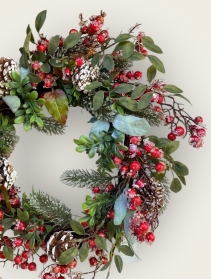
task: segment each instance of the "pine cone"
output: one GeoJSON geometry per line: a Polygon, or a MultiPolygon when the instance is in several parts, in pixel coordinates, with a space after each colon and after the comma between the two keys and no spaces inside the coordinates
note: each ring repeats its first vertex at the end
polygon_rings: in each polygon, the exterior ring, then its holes
{"type": "Polygon", "coordinates": [[[2,158],[0,161],[0,186],[4,185],[7,190],[8,188],[8,190],[13,186],[15,181],[17,178],[17,173],[13,165],[11,165],[9,161],[5,158],[2,158]]]}
{"type": "Polygon", "coordinates": [[[10,73],[13,71],[19,70],[16,62],[12,59],[8,58],[2,58],[4,57],[0,58],[0,99],[6,95],[10,94],[9,93],[9,90],[5,87],[5,83],[11,81],[10,73]]]}
{"type": "Polygon", "coordinates": [[[54,261],[58,261],[59,259],[59,258],[63,252],[72,247],[76,246],[77,243],[72,241],[73,237],[73,233],[72,235],[71,231],[58,231],[60,232],[56,232],[52,235],[47,243],[47,252],[50,257],[51,255],[51,259],[54,261]]]}
{"type": "Polygon", "coordinates": [[[83,91],[86,85],[90,84],[93,81],[98,79],[99,77],[100,71],[99,73],[99,68],[97,65],[93,68],[89,62],[85,62],[81,67],[75,67],[72,71],[72,82],[75,86],[76,84],[76,89],[80,91],[83,91]]]}

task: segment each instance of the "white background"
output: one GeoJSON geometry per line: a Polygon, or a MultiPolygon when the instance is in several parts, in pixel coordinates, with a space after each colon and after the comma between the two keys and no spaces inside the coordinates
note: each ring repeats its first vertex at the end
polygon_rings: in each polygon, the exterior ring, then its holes
{"type": "MultiPolygon", "coordinates": [[[[211,43],[210,34],[211,21],[209,0],[164,0],[96,1],[92,0],[70,1],[65,0],[59,1],[40,0],[34,1],[18,0],[20,1],[1,1],[1,9],[0,24],[1,32],[0,57],[11,57],[18,61],[19,57],[19,49],[22,45],[25,38],[25,30],[28,23],[34,28],[34,20],[37,14],[44,9],[48,10],[47,20],[41,32],[49,37],[59,34],[65,37],[71,28],[78,28],[78,15],[82,12],[85,18],[99,13],[101,9],[107,13],[104,27],[109,28],[110,36],[117,36],[121,31],[125,32],[137,22],[142,24],[141,29],[154,39],[155,43],[161,47],[164,53],[161,57],[166,69],[166,75],[158,75],[168,83],[172,83],[183,89],[185,96],[191,100],[193,107],[186,103],[186,110],[194,117],[201,114],[208,128],[204,148],[196,150],[189,146],[186,139],[181,142],[181,147],[174,157],[189,166],[190,174],[187,179],[187,185],[179,194],[172,194],[170,203],[166,212],[160,219],[160,226],[156,232],[156,242],[151,246],[144,244],[140,245],[138,254],[142,260],[125,266],[121,275],[113,268],[111,278],[127,278],[131,276],[148,279],[196,279],[200,278],[211,279],[210,263],[211,255],[211,236],[210,197],[211,193],[210,182],[210,118],[209,114],[211,97],[210,86],[211,43]]],[[[16,127],[21,139],[9,160],[17,167],[19,178],[16,186],[21,186],[23,191],[30,193],[33,184],[36,189],[41,189],[57,197],[69,206],[73,213],[80,214],[81,206],[85,196],[90,191],[71,188],[62,184],[58,179],[64,170],[76,168],[95,168],[94,159],[90,160],[83,154],[78,154],[74,151],[75,147],[73,140],[82,134],[87,135],[91,127],[86,122],[90,119],[87,113],[78,109],[70,109],[68,120],[68,128],[65,135],[52,137],[40,134],[35,131],[23,132],[22,127],[16,127]]],[[[0,264],[0,275],[3,279],[18,278],[38,278],[39,272],[16,270],[9,262],[4,269],[0,264]]],[[[135,69],[146,70],[148,63],[135,64],[135,69]]],[[[158,131],[153,132],[165,136],[169,132],[164,128],[158,131]]],[[[98,278],[105,278],[106,272],[98,274],[98,278]]]]}

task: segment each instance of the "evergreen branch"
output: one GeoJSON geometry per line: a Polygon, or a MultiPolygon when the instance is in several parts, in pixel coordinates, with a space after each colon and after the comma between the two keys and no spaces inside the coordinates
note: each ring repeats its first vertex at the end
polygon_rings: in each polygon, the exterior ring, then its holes
{"type": "Polygon", "coordinates": [[[71,217],[71,210],[57,199],[41,191],[35,192],[34,189],[27,198],[27,202],[29,205],[31,210],[36,212],[44,217],[44,219],[48,220],[54,223],[56,226],[63,227],[68,226],[66,225],[70,223],[71,217]]]}
{"type": "Polygon", "coordinates": [[[14,150],[15,146],[17,143],[19,139],[19,137],[17,136],[15,131],[2,131],[1,127],[0,129],[0,156],[5,157],[9,156],[10,153],[14,150]]]}
{"type": "Polygon", "coordinates": [[[36,123],[32,123],[35,125],[33,125],[35,129],[43,133],[50,135],[60,135],[64,134],[64,130],[65,126],[60,123],[56,121],[51,117],[45,117],[43,118],[42,119],[44,124],[43,128],[40,128],[36,123]]]}
{"type": "Polygon", "coordinates": [[[170,195],[171,191],[170,191],[168,179],[166,177],[161,180],[161,181],[164,191],[163,200],[164,198],[164,204],[162,208],[160,209],[159,214],[165,213],[164,212],[164,210],[166,210],[170,199],[170,195]]]}
{"type": "Polygon", "coordinates": [[[80,188],[87,187],[85,188],[90,188],[94,186],[104,187],[105,186],[109,184],[113,178],[112,176],[111,176],[107,173],[104,175],[100,172],[93,170],[90,171],[90,172],[87,170],[68,170],[63,173],[60,178],[63,183],[69,186],[73,186],[73,187],[77,186],[80,188]]]}

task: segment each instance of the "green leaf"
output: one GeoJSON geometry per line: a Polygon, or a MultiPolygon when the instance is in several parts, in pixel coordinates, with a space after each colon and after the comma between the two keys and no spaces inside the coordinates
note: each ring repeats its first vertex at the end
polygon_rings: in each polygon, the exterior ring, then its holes
{"type": "Polygon", "coordinates": [[[3,253],[6,258],[11,261],[13,260],[13,255],[14,257],[13,253],[13,249],[9,246],[5,245],[3,248],[3,253]]]}
{"type": "Polygon", "coordinates": [[[184,185],[186,185],[186,181],[184,176],[178,176],[178,177],[183,184],[184,185]]]}
{"type": "Polygon", "coordinates": [[[98,88],[102,86],[102,83],[98,81],[93,81],[93,82],[87,85],[86,85],[84,89],[86,90],[90,90],[98,88]]]}
{"type": "Polygon", "coordinates": [[[133,91],[131,97],[131,99],[136,99],[140,97],[146,89],[146,86],[144,85],[139,85],[141,86],[137,86],[133,91]]]}
{"type": "Polygon", "coordinates": [[[162,61],[155,56],[153,55],[149,55],[147,56],[150,61],[155,68],[162,73],[165,73],[165,69],[163,64],[162,61]]]}
{"type": "Polygon", "coordinates": [[[137,101],[133,100],[129,97],[122,97],[120,98],[119,99],[119,100],[123,106],[132,111],[137,111],[138,109],[138,105],[137,101]]]}
{"type": "Polygon", "coordinates": [[[30,39],[31,43],[35,44],[34,35],[33,37],[32,31],[30,25],[28,25],[26,30],[26,34],[29,34],[27,33],[31,32],[31,38],[30,39]]]}
{"type": "Polygon", "coordinates": [[[182,93],[183,91],[181,89],[174,85],[170,84],[166,84],[164,87],[165,90],[171,93],[182,93]]]}
{"type": "Polygon", "coordinates": [[[100,271],[104,271],[105,270],[110,266],[110,262],[108,262],[104,265],[103,266],[100,270],[100,271]]]}
{"type": "Polygon", "coordinates": [[[143,60],[145,59],[145,56],[141,53],[134,51],[132,55],[128,58],[128,61],[132,61],[143,60]]]}
{"type": "Polygon", "coordinates": [[[38,97],[38,92],[34,90],[33,91],[29,93],[29,96],[30,100],[36,100],[38,97]]]}
{"type": "Polygon", "coordinates": [[[178,178],[174,178],[171,183],[170,188],[174,193],[175,193],[179,192],[182,188],[182,186],[178,178]]]}
{"type": "Polygon", "coordinates": [[[68,100],[66,95],[64,91],[60,89],[55,89],[57,90],[45,93],[43,98],[46,100],[45,105],[48,111],[53,117],[56,121],[64,125],[66,122],[68,111],[68,100]]]}
{"type": "Polygon", "coordinates": [[[58,67],[59,68],[64,67],[63,61],[61,59],[55,58],[53,58],[49,60],[49,63],[54,67],[58,67]]]}
{"type": "Polygon", "coordinates": [[[120,274],[123,268],[123,263],[122,259],[119,255],[115,255],[114,258],[115,264],[117,269],[120,274]]]}
{"type": "Polygon", "coordinates": [[[35,27],[38,33],[39,33],[39,32],[42,27],[44,23],[46,18],[47,10],[43,10],[45,11],[40,12],[37,16],[35,20],[35,27]]]}
{"type": "Polygon", "coordinates": [[[180,142],[178,141],[172,141],[168,143],[166,147],[165,152],[168,154],[170,154],[174,152],[178,149],[180,142]]]}
{"type": "Polygon", "coordinates": [[[128,43],[128,41],[123,41],[119,43],[115,46],[115,47],[113,51],[113,53],[114,53],[123,49],[124,45],[128,43]]]}
{"type": "Polygon", "coordinates": [[[79,258],[81,262],[85,261],[88,256],[89,252],[89,246],[87,242],[84,242],[79,250],[79,258]]]}
{"type": "Polygon", "coordinates": [[[134,50],[134,44],[132,42],[128,42],[128,43],[124,45],[122,52],[122,54],[123,58],[127,58],[131,56],[133,54],[134,50]]]}
{"type": "Polygon", "coordinates": [[[94,146],[89,150],[88,155],[90,159],[94,157],[96,152],[95,151],[95,147],[94,146]]]}
{"type": "Polygon", "coordinates": [[[149,83],[151,83],[153,79],[154,79],[156,75],[156,71],[157,71],[155,67],[152,65],[147,69],[147,79],[149,83]]]}
{"type": "Polygon", "coordinates": [[[162,53],[162,51],[160,47],[154,44],[154,42],[150,42],[146,37],[143,37],[142,40],[144,46],[148,49],[156,53],[162,53]]]}
{"type": "Polygon", "coordinates": [[[80,145],[76,147],[76,151],[80,153],[84,152],[86,149],[87,148],[83,145],[80,145]]]}
{"type": "Polygon", "coordinates": [[[98,110],[103,104],[104,100],[104,91],[99,91],[97,92],[96,92],[93,98],[93,106],[94,110],[98,110]]]}
{"type": "Polygon", "coordinates": [[[112,71],[114,68],[114,63],[113,59],[110,55],[106,54],[105,56],[104,54],[103,63],[104,66],[107,70],[112,71]]]}
{"type": "Polygon", "coordinates": [[[24,129],[27,133],[30,129],[31,131],[32,126],[31,128],[31,123],[28,121],[24,123],[24,129]]]}
{"type": "Polygon", "coordinates": [[[99,63],[100,59],[100,55],[98,53],[94,55],[91,61],[91,66],[93,67],[99,63]]]}
{"type": "Polygon", "coordinates": [[[15,124],[19,124],[23,123],[25,119],[25,115],[21,115],[21,116],[16,117],[14,121],[15,124]]]}
{"type": "Polygon", "coordinates": [[[74,231],[79,235],[85,235],[86,233],[83,226],[78,222],[74,220],[71,220],[70,223],[70,225],[73,230],[74,231]]]}
{"type": "Polygon", "coordinates": [[[110,123],[106,121],[102,120],[98,120],[94,122],[91,128],[90,133],[91,135],[91,133],[93,134],[100,135],[98,134],[102,131],[108,132],[108,131],[110,127],[110,123]]]}
{"type": "Polygon", "coordinates": [[[15,113],[18,109],[19,108],[21,103],[20,104],[20,99],[15,95],[12,96],[10,95],[6,96],[5,96],[2,98],[4,102],[8,105],[12,112],[15,113]]]}
{"type": "Polygon", "coordinates": [[[154,43],[153,39],[149,36],[144,36],[143,38],[142,36],[142,41],[146,42],[144,43],[149,43],[154,44],[154,43]]]}
{"type": "Polygon", "coordinates": [[[158,143],[155,145],[159,148],[163,148],[167,146],[170,142],[170,140],[166,138],[158,138],[158,143]]]}
{"type": "Polygon", "coordinates": [[[15,219],[13,218],[3,218],[2,223],[3,227],[4,225],[3,232],[3,233],[12,227],[13,223],[15,219]]]}
{"type": "Polygon", "coordinates": [[[172,163],[172,168],[177,175],[180,176],[185,176],[189,174],[189,170],[188,170],[187,166],[186,166],[182,163],[178,161],[174,161],[173,165],[172,163]]]}
{"type": "Polygon", "coordinates": [[[53,36],[50,40],[48,46],[48,51],[50,54],[54,54],[58,47],[60,38],[59,39],[59,35],[55,35],[57,36],[53,36]]]}
{"type": "Polygon", "coordinates": [[[106,250],[107,248],[106,242],[105,238],[102,237],[97,235],[95,238],[95,240],[97,247],[102,248],[100,249],[106,250]]]}
{"type": "Polygon", "coordinates": [[[147,107],[151,101],[153,93],[151,92],[144,94],[141,98],[138,104],[138,108],[139,110],[143,109],[147,107]]]}
{"type": "Polygon", "coordinates": [[[134,256],[134,253],[129,246],[125,245],[121,245],[119,248],[120,252],[121,252],[126,255],[128,256],[132,256],[130,257],[134,256]]]}
{"type": "Polygon", "coordinates": [[[49,73],[51,69],[51,68],[49,64],[50,63],[45,63],[43,64],[42,64],[40,68],[42,71],[42,72],[47,73],[49,73]]]}
{"type": "Polygon", "coordinates": [[[174,95],[178,97],[182,98],[188,102],[188,103],[192,105],[191,103],[187,98],[180,94],[175,93],[174,95]]]}
{"type": "Polygon", "coordinates": [[[19,72],[14,71],[10,74],[12,78],[15,82],[16,82],[20,84],[21,82],[21,74],[20,76],[19,72]]]}
{"type": "Polygon", "coordinates": [[[37,75],[33,73],[29,73],[28,76],[31,82],[38,83],[42,81],[40,77],[37,75]]]}
{"type": "Polygon", "coordinates": [[[125,83],[123,83],[119,85],[114,88],[114,92],[120,94],[128,93],[129,92],[133,89],[133,85],[125,83]]]}
{"type": "Polygon", "coordinates": [[[22,68],[27,69],[29,65],[28,62],[28,56],[25,50],[23,48],[22,54],[19,61],[21,67],[24,67],[22,68]]]}
{"type": "Polygon", "coordinates": [[[30,52],[29,45],[31,37],[31,31],[27,34],[24,44],[24,48],[25,52],[29,54],[30,52]]]}
{"type": "Polygon", "coordinates": [[[127,33],[123,33],[125,34],[120,34],[115,40],[115,42],[121,42],[129,39],[133,36],[127,33]]]}
{"type": "Polygon", "coordinates": [[[71,247],[73,248],[70,248],[63,252],[59,258],[59,264],[61,265],[65,265],[74,260],[75,256],[76,256],[77,252],[78,251],[76,247],[71,247]]]}
{"type": "Polygon", "coordinates": [[[67,36],[65,40],[64,41],[64,47],[65,49],[69,49],[73,47],[78,43],[80,39],[82,34],[79,32],[77,33],[73,33],[67,36]]]}
{"type": "Polygon", "coordinates": [[[117,106],[117,110],[120,115],[124,115],[124,110],[121,106],[117,106]]]}
{"type": "Polygon", "coordinates": [[[141,136],[146,135],[149,131],[151,127],[150,126],[146,119],[137,117],[131,115],[123,116],[119,114],[114,117],[113,124],[114,128],[125,134],[133,136],[141,136]]]}

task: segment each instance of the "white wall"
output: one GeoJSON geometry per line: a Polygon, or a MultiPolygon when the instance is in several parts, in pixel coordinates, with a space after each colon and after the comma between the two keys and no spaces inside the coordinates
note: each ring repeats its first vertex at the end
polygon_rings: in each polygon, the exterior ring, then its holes
{"type": "MultiPolygon", "coordinates": [[[[84,0],[78,1],[21,0],[17,1],[1,1],[1,8],[0,25],[1,31],[0,56],[14,58],[17,62],[19,58],[19,48],[23,43],[25,36],[25,30],[28,23],[33,27],[35,15],[42,10],[48,9],[47,20],[42,30],[44,34],[50,36],[58,34],[66,36],[71,28],[78,28],[78,16],[81,11],[86,19],[93,14],[97,14],[101,9],[107,13],[104,26],[109,28],[110,35],[117,36],[120,31],[126,31],[137,22],[142,23],[141,29],[154,39],[157,45],[162,48],[164,53],[161,58],[166,68],[166,75],[159,74],[167,83],[172,83],[183,89],[185,96],[191,100],[193,107],[186,103],[186,108],[192,116],[202,115],[209,129],[211,123],[209,115],[211,97],[210,86],[210,72],[211,56],[210,45],[211,41],[210,30],[211,24],[209,0],[155,0],[147,1],[140,0],[120,1],[84,0]]],[[[211,240],[210,201],[211,190],[210,185],[210,132],[208,129],[204,147],[199,150],[195,150],[189,146],[186,138],[181,144],[181,148],[174,156],[190,167],[190,174],[187,179],[187,185],[179,194],[172,194],[171,201],[167,210],[160,220],[160,226],[156,232],[156,242],[151,246],[144,244],[139,246],[139,255],[142,260],[136,263],[126,265],[120,276],[114,267],[110,278],[127,278],[132,275],[139,278],[152,279],[196,279],[200,278],[207,279],[211,278],[210,263],[211,240]]],[[[72,208],[73,213],[80,214],[80,206],[87,191],[68,187],[60,183],[59,178],[64,170],[76,168],[95,168],[94,159],[90,160],[83,154],[76,154],[73,138],[77,138],[82,134],[88,134],[90,126],[86,123],[89,119],[87,113],[78,109],[71,109],[68,118],[68,128],[64,136],[52,137],[43,135],[33,131],[27,133],[23,132],[22,127],[16,127],[21,139],[10,159],[17,169],[19,177],[16,185],[22,187],[23,191],[30,192],[33,184],[36,189],[42,189],[60,199],[72,208]]],[[[36,279],[40,272],[31,272],[13,269],[9,262],[4,269],[0,264],[0,278],[5,279],[15,278],[20,279],[25,278],[36,279]]],[[[165,136],[168,132],[163,128],[158,134],[165,136]]],[[[135,64],[136,69],[147,69],[144,62],[143,67],[135,64]]],[[[106,273],[100,273],[97,278],[105,278],[106,273]]]]}

